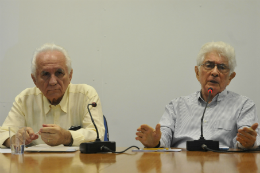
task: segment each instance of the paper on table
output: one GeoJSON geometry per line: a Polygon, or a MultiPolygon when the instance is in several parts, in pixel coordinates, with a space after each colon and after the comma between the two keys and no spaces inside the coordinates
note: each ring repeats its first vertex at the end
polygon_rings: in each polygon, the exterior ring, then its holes
{"type": "Polygon", "coordinates": [[[9,148],[0,148],[0,153],[11,153],[11,149],[9,148]]]}
{"type": "Polygon", "coordinates": [[[183,149],[178,149],[164,148],[143,148],[145,149],[133,150],[131,151],[133,152],[179,152],[183,149]]]}
{"type": "Polygon", "coordinates": [[[80,149],[78,148],[80,147],[65,147],[64,145],[54,146],[50,146],[46,144],[40,144],[38,145],[26,148],[25,149],[26,152],[74,152],[80,149]]]}

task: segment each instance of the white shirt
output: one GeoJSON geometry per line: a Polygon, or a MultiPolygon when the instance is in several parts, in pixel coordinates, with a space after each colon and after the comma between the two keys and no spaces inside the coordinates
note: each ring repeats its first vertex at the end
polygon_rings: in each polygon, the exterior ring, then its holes
{"type": "MultiPolygon", "coordinates": [[[[220,147],[227,147],[234,148],[243,146],[236,140],[236,137],[238,130],[244,127],[251,127],[254,123],[258,123],[258,118],[256,112],[256,107],[253,101],[246,97],[230,91],[224,90],[224,91],[215,96],[211,102],[209,103],[204,116],[203,127],[203,135],[206,140],[212,140],[219,141],[220,147]]],[[[162,135],[160,142],[160,147],[175,147],[186,148],[186,141],[199,140],[201,133],[201,119],[206,103],[201,97],[199,91],[188,96],[180,97],[173,100],[166,106],[165,111],[160,121],[162,135]]],[[[259,125],[256,130],[257,134],[257,138],[254,147],[260,146],[259,129],[259,125]]]]}

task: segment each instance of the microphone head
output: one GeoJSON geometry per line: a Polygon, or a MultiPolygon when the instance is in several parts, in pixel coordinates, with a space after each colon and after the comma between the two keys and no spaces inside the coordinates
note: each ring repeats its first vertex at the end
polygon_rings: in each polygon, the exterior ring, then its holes
{"type": "Polygon", "coordinates": [[[96,107],[98,105],[94,102],[93,101],[91,105],[93,106],[91,107],[96,107]]]}
{"type": "Polygon", "coordinates": [[[212,93],[213,91],[213,89],[212,88],[208,88],[208,93],[212,93]]]}

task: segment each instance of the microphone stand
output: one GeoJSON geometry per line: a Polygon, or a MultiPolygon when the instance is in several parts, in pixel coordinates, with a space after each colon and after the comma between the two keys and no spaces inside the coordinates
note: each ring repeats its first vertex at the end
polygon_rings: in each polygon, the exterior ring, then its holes
{"type": "Polygon", "coordinates": [[[205,151],[205,147],[215,150],[219,150],[219,141],[207,140],[204,139],[203,134],[203,121],[205,112],[210,98],[211,94],[213,90],[214,89],[210,88],[208,90],[209,94],[206,105],[204,109],[204,110],[201,120],[201,136],[199,140],[189,141],[186,142],[186,146],[187,150],[192,151],[205,151]]]}
{"type": "Polygon", "coordinates": [[[99,138],[99,133],[95,123],[92,117],[91,113],[89,109],[89,105],[93,106],[91,107],[96,107],[97,104],[94,101],[92,104],[88,104],[88,108],[87,106],[91,119],[91,120],[96,130],[97,136],[96,140],[93,142],[91,142],[81,143],[79,148],[80,148],[81,153],[98,153],[107,152],[111,152],[116,150],[116,143],[111,141],[101,141],[99,138]],[[105,150],[105,149],[109,149],[110,150],[105,150]]]}

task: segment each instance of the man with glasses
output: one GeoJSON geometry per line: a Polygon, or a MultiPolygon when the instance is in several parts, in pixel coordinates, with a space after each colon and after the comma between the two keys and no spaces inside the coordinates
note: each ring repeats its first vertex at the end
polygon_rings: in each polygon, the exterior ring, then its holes
{"type": "Polygon", "coordinates": [[[233,47],[223,42],[209,42],[202,46],[197,59],[197,66],[195,66],[195,70],[196,76],[201,85],[201,90],[194,93],[188,96],[176,98],[166,105],[165,111],[155,129],[145,124],[140,126],[137,130],[136,135],[137,135],[136,140],[138,140],[146,147],[175,147],[186,148],[186,141],[198,140],[200,137],[201,131],[201,119],[203,111],[207,101],[209,102],[204,116],[203,125],[204,138],[207,140],[212,140],[219,141],[220,147],[241,148],[248,148],[246,149],[256,148],[260,143],[258,123],[258,120],[256,112],[256,107],[253,101],[246,97],[227,90],[225,89],[236,75],[234,71],[236,65],[235,52],[233,47]],[[208,88],[213,90],[209,98],[208,88]]]}

